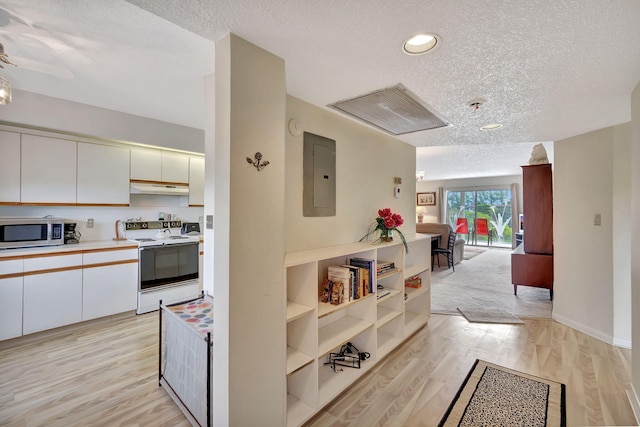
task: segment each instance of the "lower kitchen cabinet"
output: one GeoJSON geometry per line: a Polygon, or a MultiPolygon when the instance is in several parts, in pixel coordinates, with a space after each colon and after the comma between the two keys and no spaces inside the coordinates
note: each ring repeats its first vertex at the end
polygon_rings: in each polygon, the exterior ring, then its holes
{"type": "Polygon", "coordinates": [[[65,271],[28,275],[24,277],[24,292],[23,335],[58,327],[82,321],[82,269],[74,269],[65,271]]]}
{"type": "Polygon", "coordinates": [[[124,312],[135,310],[137,305],[138,271],[137,259],[135,263],[130,263],[89,268],[83,268],[83,276],[82,320],[88,320],[124,312]]]}
{"type": "Polygon", "coordinates": [[[0,340],[14,338],[22,335],[22,327],[23,277],[14,277],[12,278],[0,279],[0,340]]]}
{"type": "Polygon", "coordinates": [[[23,259],[0,259],[0,340],[10,339],[22,335],[23,301],[23,259]]]}
{"type": "Polygon", "coordinates": [[[55,252],[55,248],[40,254],[0,257],[0,341],[79,322],[129,311],[133,312],[137,306],[138,280],[138,245],[125,246],[55,252]]]}

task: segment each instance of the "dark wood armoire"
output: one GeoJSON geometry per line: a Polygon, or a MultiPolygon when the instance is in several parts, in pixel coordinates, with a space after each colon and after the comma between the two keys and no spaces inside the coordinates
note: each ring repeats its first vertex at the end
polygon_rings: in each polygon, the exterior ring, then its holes
{"type": "Polygon", "coordinates": [[[523,174],[523,204],[524,224],[523,242],[513,252],[511,256],[511,275],[515,295],[519,285],[546,288],[550,290],[550,298],[553,299],[553,198],[552,169],[551,164],[522,166],[523,174]]]}

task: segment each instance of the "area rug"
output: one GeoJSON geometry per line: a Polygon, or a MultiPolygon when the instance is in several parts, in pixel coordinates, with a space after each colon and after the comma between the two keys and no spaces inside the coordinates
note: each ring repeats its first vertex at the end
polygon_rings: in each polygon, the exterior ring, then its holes
{"type": "Polygon", "coordinates": [[[439,426],[565,426],[566,418],[565,385],[557,382],[530,375],[477,359],[440,422],[439,426]]]}
{"type": "Polygon", "coordinates": [[[469,322],[478,323],[495,323],[518,324],[523,324],[524,322],[517,317],[507,311],[502,309],[480,308],[458,308],[457,309],[469,322]]]}

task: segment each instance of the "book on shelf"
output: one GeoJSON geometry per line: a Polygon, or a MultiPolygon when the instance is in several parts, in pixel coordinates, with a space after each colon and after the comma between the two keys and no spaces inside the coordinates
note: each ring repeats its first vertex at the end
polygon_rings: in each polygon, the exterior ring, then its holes
{"type": "Polygon", "coordinates": [[[341,282],[343,286],[342,287],[343,292],[342,301],[350,301],[350,295],[351,272],[348,268],[340,266],[329,266],[327,271],[328,277],[327,275],[328,280],[335,282],[341,282]]]}
{"type": "Polygon", "coordinates": [[[376,269],[376,271],[378,275],[386,272],[392,271],[396,271],[397,269],[394,262],[386,261],[378,261],[376,269]]]}
{"type": "Polygon", "coordinates": [[[422,286],[422,280],[420,276],[414,276],[405,280],[405,285],[406,287],[415,288],[421,288],[422,286]]]}
{"type": "Polygon", "coordinates": [[[373,293],[373,289],[375,281],[373,275],[376,268],[376,261],[372,259],[354,257],[349,259],[349,264],[355,266],[360,267],[366,271],[361,271],[361,282],[363,290],[362,296],[365,296],[370,293],[373,293]]]}
{"type": "Polygon", "coordinates": [[[397,272],[398,268],[396,267],[394,262],[386,261],[378,261],[376,270],[377,276],[379,276],[390,273],[397,272]]]}
{"type": "Polygon", "coordinates": [[[350,291],[349,289],[350,300],[354,300],[359,299],[361,295],[360,278],[360,268],[355,266],[349,265],[343,265],[342,267],[348,268],[351,274],[350,291]]]}
{"type": "Polygon", "coordinates": [[[333,281],[329,279],[325,279],[323,283],[323,290],[320,299],[321,303],[329,303],[333,305],[341,305],[344,301],[344,285],[342,281],[333,281]]]}

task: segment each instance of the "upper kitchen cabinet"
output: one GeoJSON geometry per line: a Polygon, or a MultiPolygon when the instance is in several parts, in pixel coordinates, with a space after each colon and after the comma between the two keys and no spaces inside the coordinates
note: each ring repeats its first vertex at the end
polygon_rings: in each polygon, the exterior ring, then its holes
{"type": "Polygon", "coordinates": [[[170,152],[162,152],[162,182],[183,183],[189,183],[189,155],[170,152]]]}
{"type": "Polygon", "coordinates": [[[131,180],[171,183],[182,183],[187,184],[189,181],[189,156],[184,154],[148,149],[131,149],[131,180]]]}
{"type": "Polygon", "coordinates": [[[76,142],[62,139],[22,134],[21,147],[22,151],[21,166],[21,202],[29,204],[54,204],[63,205],[76,203],[76,184],[77,172],[76,142]]]}
{"type": "Polygon", "coordinates": [[[204,206],[204,201],[205,161],[204,157],[189,157],[189,206],[204,206]]]}
{"type": "Polygon", "coordinates": [[[130,178],[132,180],[152,181],[161,182],[162,180],[162,156],[161,151],[148,149],[131,149],[130,178]]]}
{"type": "Polygon", "coordinates": [[[78,142],[77,152],[78,160],[77,183],[77,203],[93,205],[129,205],[129,182],[130,156],[128,148],[78,142]]]}
{"type": "Polygon", "coordinates": [[[11,204],[20,202],[20,134],[12,132],[0,131],[0,167],[0,181],[2,184],[0,187],[0,204],[11,204]]]}

